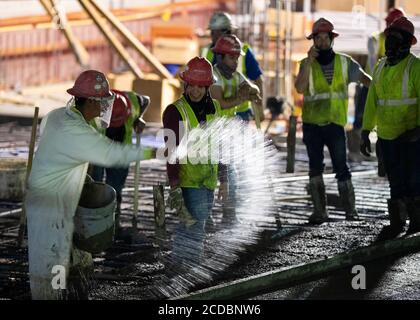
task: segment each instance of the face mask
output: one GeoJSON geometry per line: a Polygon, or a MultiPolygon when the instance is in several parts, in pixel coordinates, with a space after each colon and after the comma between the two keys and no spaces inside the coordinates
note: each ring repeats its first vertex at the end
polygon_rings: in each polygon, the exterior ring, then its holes
{"type": "Polygon", "coordinates": [[[406,40],[400,35],[394,34],[390,34],[392,35],[387,36],[385,42],[385,52],[387,59],[387,63],[390,65],[394,65],[398,63],[406,57],[407,57],[410,52],[410,45],[407,40],[406,40]]]}
{"type": "Polygon", "coordinates": [[[327,48],[329,49],[319,49],[319,56],[317,57],[317,61],[322,65],[327,65],[331,63],[333,61],[335,54],[332,48],[327,48]]]}
{"type": "Polygon", "coordinates": [[[103,98],[91,98],[92,100],[99,101],[100,103],[100,109],[101,109],[99,117],[102,129],[103,128],[108,128],[110,124],[111,120],[113,105],[115,100],[115,96],[114,93],[111,97],[103,98]]]}

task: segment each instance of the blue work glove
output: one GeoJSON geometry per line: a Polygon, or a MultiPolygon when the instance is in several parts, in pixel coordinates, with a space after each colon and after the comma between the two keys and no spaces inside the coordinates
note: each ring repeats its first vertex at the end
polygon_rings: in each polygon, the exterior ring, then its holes
{"type": "Polygon", "coordinates": [[[360,151],[364,156],[369,157],[370,157],[371,149],[371,143],[369,137],[370,131],[366,130],[363,130],[361,134],[361,140],[360,151]]]}

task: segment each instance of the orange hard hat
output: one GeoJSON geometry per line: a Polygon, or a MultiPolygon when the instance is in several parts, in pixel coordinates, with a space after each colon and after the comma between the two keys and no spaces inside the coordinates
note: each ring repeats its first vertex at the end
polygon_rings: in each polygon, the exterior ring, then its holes
{"type": "Polygon", "coordinates": [[[241,42],[238,38],[237,36],[229,34],[230,35],[224,35],[219,38],[212,50],[214,53],[223,54],[227,54],[235,56],[236,55],[244,55],[244,52],[242,50],[242,46],[241,42]]]}
{"type": "Polygon", "coordinates": [[[309,40],[313,39],[315,35],[322,32],[331,33],[333,33],[332,34],[334,38],[340,35],[334,30],[334,26],[331,22],[324,18],[320,18],[314,23],[312,29],[312,33],[306,38],[309,40]]]}
{"type": "Polygon", "coordinates": [[[390,8],[388,12],[388,14],[384,21],[386,21],[388,25],[392,23],[395,20],[401,17],[404,17],[405,15],[405,14],[402,8],[390,8]]]}
{"type": "Polygon", "coordinates": [[[73,87],[67,90],[68,93],[76,97],[85,98],[104,98],[113,96],[110,90],[108,80],[104,74],[98,71],[94,70],[88,70],[81,73],[77,78],[75,82],[73,87]]]}
{"type": "Polygon", "coordinates": [[[213,74],[213,68],[210,62],[206,58],[200,57],[195,57],[188,62],[184,70],[180,74],[181,79],[187,83],[192,85],[205,86],[207,87],[212,85],[215,81],[213,74]]]}
{"type": "Polygon", "coordinates": [[[414,34],[415,32],[414,24],[405,17],[400,17],[392,22],[390,26],[386,28],[384,32],[386,37],[391,30],[396,30],[403,31],[410,34],[412,36],[412,40],[411,45],[415,45],[417,42],[417,40],[414,34]]]}

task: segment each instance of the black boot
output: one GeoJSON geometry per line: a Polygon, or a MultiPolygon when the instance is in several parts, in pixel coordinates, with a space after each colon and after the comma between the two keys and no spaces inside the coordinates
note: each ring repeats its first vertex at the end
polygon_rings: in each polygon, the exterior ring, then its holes
{"type": "Polygon", "coordinates": [[[420,232],[420,196],[415,197],[407,198],[407,211],[409,219],[409,227],[406,233],[407,235],[412,234],[419,232],[420,232]]]}
{"type": "Polygon", "coordinates": [[[314,224],[321,224],[324,222],[328,221],[328,212],[326,206],[326,197],[325,186],[322,175],[319,176],[311,177],[309,183],[309,190],[312,200],[314,208],[313,213],[309,218],[309,223],[314,224]]]}
{"type": "Polygon", "coordinates": [[[338,181],[338,189],[341,201],[346,214],[346,220],[352,221],[356,221],[359,220],[358,214],[355,205],[355,195],[354,190],[351,179],[349,179],[345,181],[338,181]]]}
{"type": "Polygon", "coordinates": [[[390,222],[390,226],[385,226],[381,231],[378,237],[379,241],[392,239],[398,236],[404,229],[406,223],[407,213],[406,203],[401,199],[388,199],[388,210],[390,222]]]}

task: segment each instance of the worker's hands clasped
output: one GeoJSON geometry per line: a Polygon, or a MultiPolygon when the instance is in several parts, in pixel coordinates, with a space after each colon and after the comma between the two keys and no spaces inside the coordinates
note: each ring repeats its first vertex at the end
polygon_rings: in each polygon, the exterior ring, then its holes
{"type": "Polygon", "coordinates": [[[370,157],[370,153],[372,152],[371,147],[371,143],[369,137],[370,131],[366,130],[363,130],[361,134],[361,140],[360,151],[364,156],[369,157],[370,157]]]}
{"type": "Polygon", "coordinates": [[[243,101],[250,100],[251,87],[247,82],[243,82],[243,83],[239,85],[238,93],[238,97],[243,101]]]}

